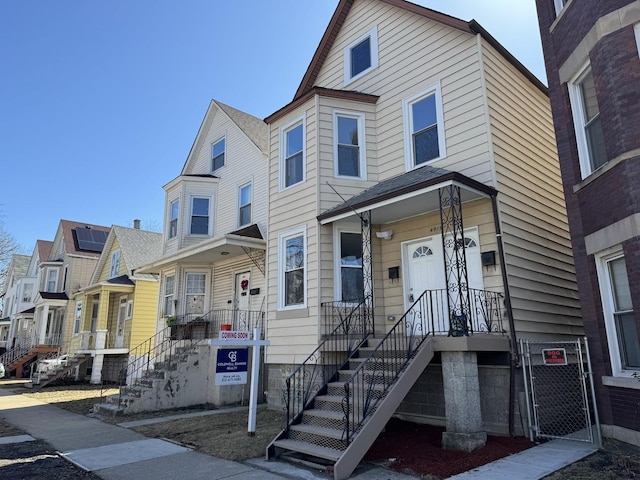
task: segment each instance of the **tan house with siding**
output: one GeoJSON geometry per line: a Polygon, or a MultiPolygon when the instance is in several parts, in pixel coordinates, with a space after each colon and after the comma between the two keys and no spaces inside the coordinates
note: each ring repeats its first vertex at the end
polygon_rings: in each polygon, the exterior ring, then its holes
{"type": "Polygon", "coordinates": [[[73,351],[91,358],[88,364],[91,383],[99,383],[104,380],[117,383],[121,371],[129,363],[129,351],[155,334],[159,280],[157,275],[138,273],[137,268],[160,257],[162,250],[162,233],[140,230],[138,219],[132,228],[112,226],[90,282],[76,297],[73,321],[73,351]]]}
{"type": "Polygon", "coordinates": [[[516,388],[517,339],[564,339],[583,335],[565,207],[546,87],[475,21],[465,21],[401,0],[340,0],[292,102],[265,119],[269,126],[269,231],[267,257],[267,363],[270,405],[286,407],[289,425],[269,449],[268,456],[295,451],[333,462],[336,479],[350,475],[391,414],[445,426],[444,447],[470,451],[483,445],[488,433],[521,434],[513,417],[518,415],[516,388]]]}

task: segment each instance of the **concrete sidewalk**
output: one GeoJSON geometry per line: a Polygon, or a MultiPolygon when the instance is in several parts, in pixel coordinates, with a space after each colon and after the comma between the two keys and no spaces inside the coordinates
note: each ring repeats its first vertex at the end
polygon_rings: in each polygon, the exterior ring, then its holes
{"type": "MultiPolygon", "coordinates": [[[[75,414],[46,403],[15,393],[5,388],[0,388],[0,417],[25,432],[31,437],[45,441],[54,447],[63,457],[85,470],[90,471],[106,480],[182,479],[187,475],[192,480],[239,479],[262,479],[267,480],[288,479],[325,480],[331,477],[325,473],[309,470],[283,462],[268,462],[261,457],[243,462],[230,461],[195,452],[188,448],[158,439],[145,437],[128,429],[140,422],[129,422],[118,425],[111,425],[87,416],[75,414]]],[[[458,480],[474,479],[483,480],[517,479],[528,480],[537,480],[596,451],[595,446],[578,442],[555,440],[450,478],[458,480]]],[[[363,465],[356,470],[353,479],[384,480],[407,480],[416,478],[371,465],[363,465]]],[[[23,435],[4,439],[22,441],[30,439],[23,435]]],[[[155,421],[167,421],[163,418],[155,421]]],[[[148,423],[154,420],[144,420],[148,423]]]]}

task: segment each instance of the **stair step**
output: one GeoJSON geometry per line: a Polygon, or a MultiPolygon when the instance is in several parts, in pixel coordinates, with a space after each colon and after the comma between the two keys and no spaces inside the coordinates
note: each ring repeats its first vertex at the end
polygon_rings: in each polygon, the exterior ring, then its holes
{"type": "Polygon", "coordinates": [[[332,438],[336,439],[341,440],[342,438],[343,431],[341,430],[324,427],[305,424],[298,424],[290,426],[290,430],[293,430],[319,436],[332,438]]]}
{"type": "Polygon", "coordinates": [[[316,445],[305,442],[303,442],[287,439],[283,439],[273,442],[276,447],[328,460],[335,462],[340,458],[343,452],[342,451],[316,445]]]}
{"type": "Polygon", "coordinates": [[[317,409],[304,410],[301,420],[301,424],[302,424],[343,430],[345,417],[342,412],[317,409]]]}

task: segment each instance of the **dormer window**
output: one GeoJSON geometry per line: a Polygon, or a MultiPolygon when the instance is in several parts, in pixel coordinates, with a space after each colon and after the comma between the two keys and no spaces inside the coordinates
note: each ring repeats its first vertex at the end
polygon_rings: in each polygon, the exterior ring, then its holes
{"type": "Polygon", "coordinates": [[[375,27],[362,36],[358,38],[344,49],[344,83],[346,85],[374,69],[378,67],[378,53],[377,28],[375,27]]]}
{"type": "Polygon", "coordinates": [[[214,171],[224,166],[225,162],[225,156],[226,146],[225,139],[223,138],[218,141],[212,144],[211,151],[211,158],[212,156],[211,165],[211,170],[214,171]]]}
{"type": "Polygon", "coordinates": [[[118,274],[119,270],[120,254],[120,250],[115,250],[117,251],[112,252],[111,257],[110,270],[110,274],[109,278],[114,278],[119,275],[118,274]]]}

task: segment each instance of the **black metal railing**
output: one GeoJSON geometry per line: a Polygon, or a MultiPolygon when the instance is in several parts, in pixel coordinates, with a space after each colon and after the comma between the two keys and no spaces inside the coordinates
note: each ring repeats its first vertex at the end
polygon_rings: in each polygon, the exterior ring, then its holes
{"type": "Polygon", "coordinates": [[[218,336],[218,332],[223,329],[245,331],[254,331],[252,330],[259,327],[264,334],[264,311],[237,310],[235,309],[216,309],[203,314],[189,314],[171,317],[171,322],[174,326],[183,325],[193,325],[192,333],[196,335],[203,335],[208,338],[213,338],[218,336]]]}
{"type": "Polygon", "coordinates": [[[427,290],[417,299],[374,349],[367,358],[362,361],[344,385],[344,395],[342,403],[345,420],[343,440],[348,444],[382,399],[414,356],[427,337],[434,334],[467,335],[477,332],[504,333],[502,326],[502,318],[501,297],[499,293],[473,289],[469,289],[470,299],[470,318],[450,315],[446,290],[427,290]]]}
{"type": "Polygon", "coordinates": [[[318,346],[285,380],[284,402],[285,410],[285,422],[284,427],[288,436],[290,426],[296,421],[312,399],[338,372],[369,336],[373,334],[370,314],[366,313],[366,300],[357,305],[340,302],[334,302],[323,304],[323,314],[331,318],[325,318],[324,324],[327,329],[322,335],[323,339],[318,346]]]}

